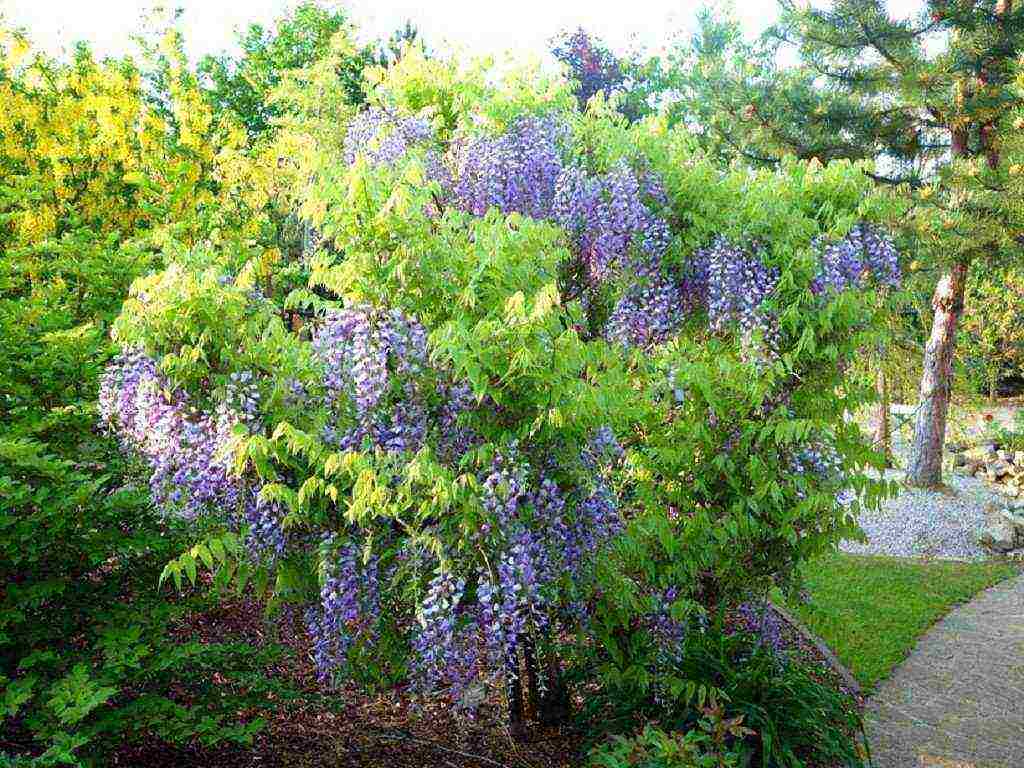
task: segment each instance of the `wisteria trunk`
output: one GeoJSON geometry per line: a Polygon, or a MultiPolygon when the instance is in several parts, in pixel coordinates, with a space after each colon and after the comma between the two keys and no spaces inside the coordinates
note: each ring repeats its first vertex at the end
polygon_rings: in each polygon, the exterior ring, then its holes
{"type": "Polygon", "coordinates": [[[549,651],[546,658],[546,689],[542,697],[539,715],[540,722],[545,725],[557,725],[565,721],[569,715],[569,697],[566,683],[561,670],[557,656],[554,651],[549,651]]]}
{"type": "Polygon", "coordinates": [[[522,682],[520,674],[518,655],[516,651],[511,651],[506,658],[505,669],[507,692],[509,731],[511,738],[516,741],[522,740],[525,736],[524,709],[522,682]]]}
{"type": "Polygon", "coordinates": [[[525,704],[527,713],[530,717],[535,718],[539,716],[539,692],[540,682],[536,646],[532,636],[527,636],[523,642],[524,663],[526,682],[525,704]]]}
{"type": "Polygon", "coordinates": [[[932,487],[940,485],[942,480],[942,459],[952,377],[956,332],[963,306],[967,267],[967,263],[959,262],[938,282],[933,299],[934,318],[930,337],[926,345],[912,452],[906,478],[908,484],[921,487],[932,487]]]}

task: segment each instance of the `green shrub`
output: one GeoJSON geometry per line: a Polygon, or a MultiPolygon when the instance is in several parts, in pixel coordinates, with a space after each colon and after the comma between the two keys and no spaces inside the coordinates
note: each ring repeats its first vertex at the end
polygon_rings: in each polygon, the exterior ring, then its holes
{"type": "MultiPolygon", "coordinates": [[[[98,62],[81,46],[67,63],[32,54],[26,41],[0,26],[0,343],[0,722],[6,759],[22,764],[108,764],[110,753],[129,740],[248,742],[262,723],[256,715],[267,691],[283,688],[252,674],[280,656],[278,648],[260,650],[243,643],[201,644],[176,637],[181,618],[210,604],[195,594],[166,603],[157,586],[165,562],[184,547],[184,529],[156,512],[145,486],[137,487],[115,441],[97,433],[97,378],[114,350],[107,333],[131,282],[159,261],[152,240],[163,240],[170,230],[193,234],[199,226],[195,208],[207,200],[211,183],[202,161],[208,136],[179,121],[175,129],[150,111],[135,65],[127,60],[98,62]]],[[[167,99],[176,108],[192,92],[185,89],[167,99]]],[[[202,123],[202,110],[188,109],[185,115],[202,123]]]]}
{"type": "Polygon", "coordinates": [[[1024,270],[1015,264],[993,269],[990,265],[975,264],[969,273],[965,296],[965,303],[960,333],[963,367],[975,390],[987,394],[994,400],[1000,380],[1012,376],[1019,377],[1024,370],[1024,270]]]}
{"type": "Polygon", "coordinates": [[[723,736],[742,737],[745,731],[739,720],[728,722],[722,720],[720,709],[710,708],[706,712],[706,717],[700,721],[700,728],[683,733],[667,732],[652,726],[645,727],[641,734],[629,738],[621,736],[614,737],[610,743],[594,748],[589,755],[589,764],[597,768],[731,768],[742,765],[740,753],[725,746],[723,736]]]}
{"type": "Polygon", "coordinates": [[[761,637],[725,633],[720,625],[689,634],[674,657],[657,666],[657,696],[643,696],[628,681],[620,678],[589,697],[583,716],[593,734],[606,729],[618,734],[629,730],[650,719],[675,733],[709,728],[705,721],[709,702],[717,702],[718,722],[743,726],[742,732],[731,732],[727,747],[745,758],[741,765],[799,767],[805,764],[860,767],[863,761],[856,740],[863,730],[861,717],[854,701],[837,689],[828,676],[807,666],[806,661],[773,647],[761,637]]]}

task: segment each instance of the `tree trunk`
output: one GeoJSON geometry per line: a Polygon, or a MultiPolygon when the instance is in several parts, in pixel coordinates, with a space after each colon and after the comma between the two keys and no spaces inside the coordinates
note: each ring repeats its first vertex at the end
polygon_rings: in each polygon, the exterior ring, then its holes
{"type": "Polygon", "coordinates": [[[520,675],[518,653],[515,649],[508,653],[506,660],[506,670],[505,674],[506,680],[509,730],[511,738],[515,741],[520,741],[525,737],[526,731],[524,720],[524,707],[522,683],[520,675]]]}
{"type": "Polygon", "coordinates": [[[569,693],[554,650],[549,650],[546,659],[546,690],[542,697],[540,709],[540,722],[545,725],[558,725],[565,721],[570,713],[570,704],[569,693]]]}
{"type": "Polygon", "coordinates": [[[906,477],[907,484],[922,487],[933,487],[941,484],[942,457],[951,386],[953,359],[957,327],[963,306],[967,264],[959,261],[937,284],[933,298],[934,315],[931,334],[926,346],[912,454],[906,477]]]}
{"type": "Polygon", "coordinates": [[[535,643],[532,635],[528,634],[523,640],[523,662],[526,680],[525,703],[525,711],[527,715],[537,718],[539,713],[540,680],[535,643]]]}
{"type": "Polygon", "coordinates": [[[884,465],[887,469],[892,466],[892,450],[890,412],[890,403],[888,379],[884,368],[884,364],[880,361],[876,379],[876,386],[878,398],[878,411],[875,429],[874,442],[876,448],[882,452],[884,457],[884,465]]]}

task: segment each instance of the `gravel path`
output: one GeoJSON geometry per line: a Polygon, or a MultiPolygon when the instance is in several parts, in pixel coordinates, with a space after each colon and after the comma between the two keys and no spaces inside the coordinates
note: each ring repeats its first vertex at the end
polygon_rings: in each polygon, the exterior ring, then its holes
{"type": "MultiPolygon", "coordinates": [[[[897,497],[887,500],[879,510],[860,514],[858,522],[870,541],[866,544],[849,541],[842,542],[839,549],[853,554],[878,554],[905,557],[927,557],[966,560],[983,560],[988,555],[977,543],[978,535],[985,526],[985,508],[988,503],[1006,500],[980,480],[951,474],[947,479],[948,489],[936,491],[903,487],[897,497]]],[[[902,472],[891,471],[886,474],[887,479],[902,480],[902,472]]]]}
{"type": "MultiPolygon", "coordinates": [[[[985,526],[985,507],[992,502],[1006,502],[1006,498],[995,491],[983,481],[955,474],[947,469],[943,475],[948,488],[941,490],[901,488],[899,495],[886,501],[878,511],[861,513],[858,522],[870,541],[866,544],[850,541],[842,542],[839,549],[853,554],[874,554],[904,557],[926,557],[963,560],[984,560],[989,554],[977,544],[978,536],[985,526]]],[[[1006,426],[1011,426],[1020,407],[1015,405],[998,405],[973,413],[958,413],[956,429],[950,428],[951,437],[963,440],[978,440],[986,431],[986,415],[1006,426]]],[[[906,466],[909,457],[912,432],[913,406],[893,405],[893,457],[897,466],[906,466]]],[[[890,469],[885,478],[902,482],[904,472],[890,469]]]]}

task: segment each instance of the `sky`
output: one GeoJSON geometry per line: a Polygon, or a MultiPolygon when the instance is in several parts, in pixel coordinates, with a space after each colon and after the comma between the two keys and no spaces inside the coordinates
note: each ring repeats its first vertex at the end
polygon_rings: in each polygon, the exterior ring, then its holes
{"type": "MultiPolygon", "coordinates": [[[[386,37],[409,19],[419,28],[430,48],[441,51],[447,43],[473,54],[544,54],[552,37],[563,30],[583,25],[615,50],[624,51],[636,46],[655,51],[675,34],[691,28],[697,11],[706,0],[615,0],[433,0],[350,0],[338,3],[348,8],[364,39],[386,37]]],[[[99,55],[132,53],[131,35],[141,30],[147,10],[159,4],[159,0],[0,0],[0,14],[10,24],[27,29],[34,43],[55,54],[70,41],[87,39],[99,55]]],[[[296,0],[165,0],[164,5],[183,8],[183,25],[191,57],[232,49],[235,30],[252,22],[267,24],[294,4],[296,0]]],[[[776,0],[735,0],[736,13],[750,34],[759,33],[776,18],[776,0]]],[[[918,7],[921,0],[889,0],[894,12],[918,7]]]]}

